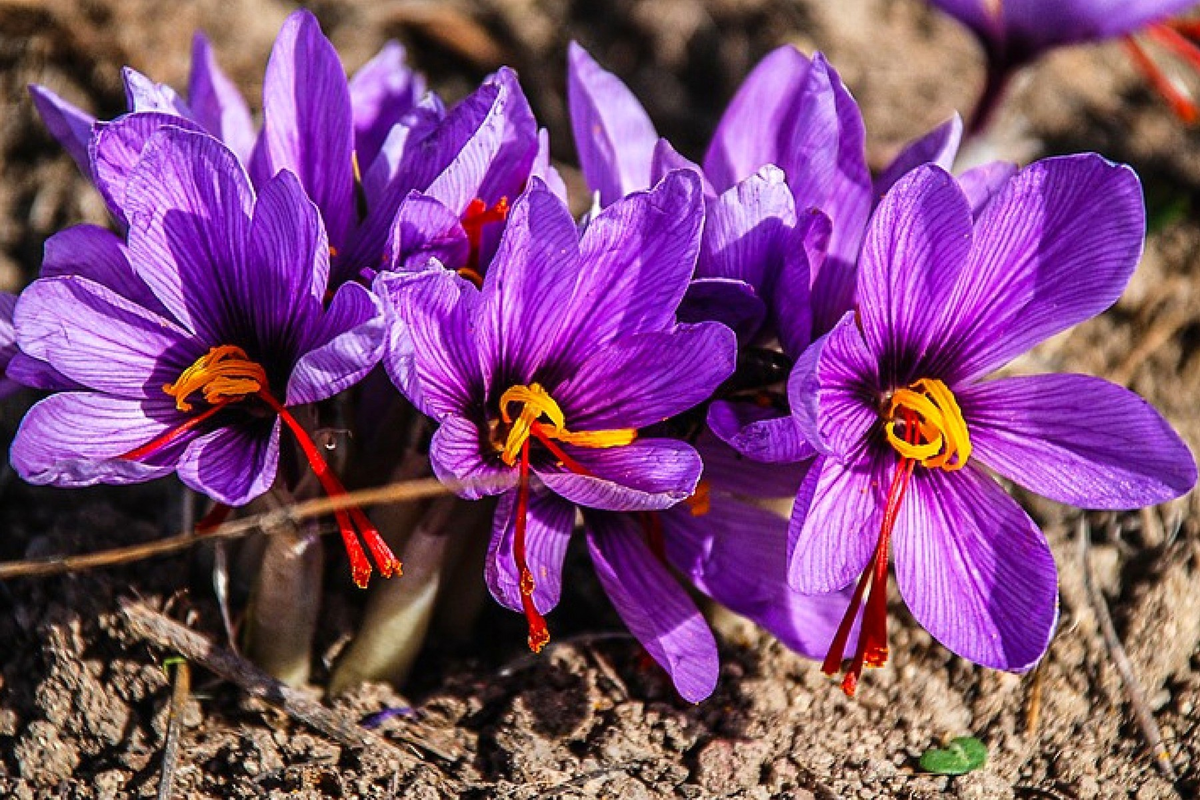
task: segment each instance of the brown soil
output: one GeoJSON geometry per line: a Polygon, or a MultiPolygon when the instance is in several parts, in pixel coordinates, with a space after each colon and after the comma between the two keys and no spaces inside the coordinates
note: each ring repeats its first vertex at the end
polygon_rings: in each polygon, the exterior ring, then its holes
{"type": "MultiPolygon", "coordinates": [[[[522,655],[520,619],[492,608],[468,645],[435,647],[421,659],[406,700],[384,686],[367,686],[334,704],[356,720],[387,707],[415,706],[378,728],[385,735],[408,731],[435,742],[440,755],[404,746],[395,754],[347,749],[199,670],[187,710],[175,794],[184,797],[472,797],[1007,798],[1194,797],[1200,789],[1200,510],[1195,497],[1144,514],[1088,515],[1093,570],[1180,777],[1175,787],[1159,774],[1085,588],[1077,540],[1080,512],[1022,496],[1050,536],[1060,567],[1062,621],[1049,655],[1033,675],[1015,676],[972,667],[931,640],[893,598],[890,664],[867,675],[857,700],[848,700],[819,670],[744,623],[721,625],[722,678],[715,696],[695,707],[680,700],[629,637],[596,633],[621,629],[597,589],[583,578],[551,620],[558,638],[541,656],[522,655]],[[986,768],[958,778],[923,774],[916,764],[923,751],[959,735],[975,735],[990,748],[986,768]]],[[[563,161],[572,159],[563,101],[565,43],[575,37],[631,84],[666,135],[697,157],[724,103],[756,59],[783,41],[826,51],[865,109],[872,164],[881,166],[903,141],[970,104],[983,78],[977,48],[964,31],[912,0],[844,0],[836,4],[777,0],[617,0],[609,4],[532,0],[426,3],[319,0],[312,6],[352,69],[389,37],[400,38],[440,91],[453,100],[500,63],[514,64],[563,161]]],[[[203,554],[193,553],[114,569],[0,584],[0,795],[17,798],[155,796],[171,691],[163,653],[133,634],[118,611],[121,597],[139,596],[219,642],[224,637],[203,554]]],[[[1046,344],[1029,357],[1030,368],[1091,372],[1142,392],[1200,451],[1200,260],[1200,226],[1192,212],[1200,185],[1200,142],[1143,86],[1117,46],[1062,51],[1031,70],[1003,107],[1002,139],[1033,154],[1093,149],[1134,164],[1144,175],[1156,223],[1143,265],[1125,297],[1111,312],[1046,344]]],[[[38,81],[106,117],[122,109],[119,68],[126,63],[179,88],[185,83],[191,30],[207,29],[228,72],[255,98],[271,41],[290,4],[208,0],[181,4],[160,0],[0,1],[0,288],[14,290],[35,276],[44,238],[75,221],[105,222],[102,203],[38,123],[23,87],[38,81]]],[[[69,492],[31,488],[0,471],[0,560],[86,551],[156,539],[178,527],[177,493],[169,484],[69,492]]],[[[342,573],[329,578],[319,652],[330,652],[362,606],[342,573]]],[[[29,396],[0,407],[0,441],[8,442],[29,396]]],[[[318,657],[313,692],[329,672],[318,657]]]]}

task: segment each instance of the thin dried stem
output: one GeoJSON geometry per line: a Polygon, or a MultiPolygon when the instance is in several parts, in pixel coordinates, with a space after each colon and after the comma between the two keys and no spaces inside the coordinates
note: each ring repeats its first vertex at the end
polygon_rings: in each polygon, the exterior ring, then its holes
{"type": "Polygon", "coordinates": [[[190,695],[191,680],[189,663],[184,659],[179,659],[175,665],[173,680],[173,689],[168,714],[168,724],[164,749],[160,780],[157,794],[158,800],[171,800],[174,774],[178,763],[179,749],[186,703],[190,695]]]}

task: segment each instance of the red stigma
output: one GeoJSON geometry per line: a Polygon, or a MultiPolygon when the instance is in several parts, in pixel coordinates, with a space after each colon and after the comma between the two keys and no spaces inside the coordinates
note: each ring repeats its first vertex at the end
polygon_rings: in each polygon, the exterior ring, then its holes
{"type": "MultiPolygon", "coordinates": [[[[867,598],[856,651],[842,682],[842,689],[847,696],[853,698],[864,666],[879,667],[885,664],[888,656],[887,635],[887,596],[888,558],[891,536],[901,504],[916,463],[915,459],[900,457],[888,494],[880,533],[874,553],[859,579],[849,606],[835,635],[822,666],[823,673],[832,676],[840,670],[849,635],[865,594],[867,598]]],[[[918,417],[908,409],[901,409],[905,423],[905,441],[915,444],[919,436],[918,417]]]]}
{"type": "Polygon", "coordinates": [[[534,604],[533,597],[535,582],[527,561],[526,546],[526,532],[530,489],[529,468],[529,440],[526,439],[521,448],[519,462],[519,477],[517,501],[515,513],[513,552],[519,575],[519,587],[524,613],[528,622],[528,645],[531,651],[539,653],[548,642],[550,638],[545,620],[534,604]]]}
{"type": "Polygon", "coordinates": [[[470,247],[467,265],[458,272],[478,285],[482,285],[482,275],[480,262],[483,232],[483,228],[488,225],[505,221],[510,210],[507,197],[503,197],[494,205],[489,207],[483,199],[475,198],[469,203],[461,218],[461,225],[467,236],[470,247]]]}
{"type": "MultiPolygon", "coordinates": [[[[1125,36],[1122,42],[1129,56],[1155,92],[1167,102],[1176,116],[1186,123],[1193,123],[1200,119],[1200,107],[1176,86],[1151,57],[1144,47],[1131,36],[1125,36]]],[[[1182,60],[1195,72],[1200,72],[1200,47],[1195,40],[1200,39],[1200,22],[1189,20],[1173,20],[1168,22],[1152,24],[1145,29],[1147,38],[1182,60]]]]}

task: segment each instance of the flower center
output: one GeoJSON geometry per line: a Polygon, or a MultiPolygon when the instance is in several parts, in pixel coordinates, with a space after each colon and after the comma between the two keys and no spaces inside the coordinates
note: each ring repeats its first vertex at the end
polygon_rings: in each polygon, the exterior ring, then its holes
{"type": "Polygon", "coordinates": [[[503,197],[490,208],[482,198],[474,198],[468,205],[461,218],[461,225],[466,233],[470,247],[467,265],[457,270],[458,274],[474,283],[477,287],[481,287],[483,282],[481,263],[481,253],[483,228],[488,225],[505,221],[510,209],[507,197],[503,197]]]}
{"type": "MultiPolygon", "coordinates": [[[[265,368],[250,359],[244,350],[234,345],[222,345],[212,348],[181,373],[175,382],[163,386],[163,391],[175,399],[177,410],[187,413],[194,409],[188,398],[199,391],[209,407],[147,443],[121,455],[121,459],[135,461],[144,459],[181,439],[228,405],[254,396],[275,412],[294,435],[315,475],[331,498],[346,497],[348,493],[329,467],[312,438],[290,411],[270,393],[265,368]]],[[[357,505],[348,505],[334,510],[350,562],[353,580],[359,586],[365,589],[372,569],[358,537],[362,536],[384,578],[400,574],[401,565],[368,517],[357,505]]],[[[202,531],[220,524],[206,518],[197,529],[202,531]]]]}
{"type": "Polygon", "coordinates": [[[502,394],[499,405],[502,420],[509,428],[501,452],[501,460],[508,466],[517,465],[519,470],[518,493],[515,511],[513,553],[519,576],[519,586],[523,610],[528,622],[528,645],[533,652],[539,652],[550,639],[544,618],[538,610],[533,600],[536,584],[528,563],[526,551],[526,536],[530,489],[530,437],[536,438],[564,467],[577,474],[590,475],[589,471],[564,451],[558,442],[589,448],[604,448],[628,445],[637,437],[637,430],[633,428],[576,432],[569,431],[565,424],[565,416],[558,404],[540,384],[532,383],[528,385],[514,385],[502,394]],[[514,404],[521,408],[514,417],[510,410],[514,404]]]}
{"type": "Polygon", "coordinates": [[[185,412],[191,411],[193,407],[186,399],[195,392],[201,392],[205,403],[215,407],[259,393],[267,384],[266,374],[262,366],[250,360],[244,350],[236,346],[224,345],[211,349],[183,371],[175,382],[163,386],[163,392],[175,398],[177,410],[185,412]]]}
{"type": "Polygon", "coordinates": [[[945,384],[939,380],[925,378],[894,392],[888,404],[884,429],[888,441],[903,458],[911,459],[926,467],[955,471],[964,467],[972,451],[968,429],[959,406],[953,394],[945,384]],[[907,429],[914,426],[915,435],[907,429]]]}

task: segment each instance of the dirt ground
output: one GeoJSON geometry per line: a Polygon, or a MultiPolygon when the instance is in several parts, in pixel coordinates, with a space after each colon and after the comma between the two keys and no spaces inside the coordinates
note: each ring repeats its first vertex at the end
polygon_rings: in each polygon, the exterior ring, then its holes
{"type": "MultiPolygon", "coordinates": [[[[399,746],[346,747],[203,670],[195,669],[175,781],[176,797],[635,798],[1162,798],[1200,796],[1200,501],[1195,496],[1141,514],[1085,514],[1021,496],[1050,537],[1060,570],[1062,620],[1048,657],[1032,675],[1015,676],[973,667],[931,640],[893,597],[890,664],[866,675],[857,700],[848,700],[819,670],[747,624],[726,620],[719,628],[723,668],[717,693],[699,706],[685,703],[627,635],[584,568],[552,618],[557,639],[538,657],[525,652],[520,617],[489,607],[465,644],[433,643],[403,694],[372,684],[330,703],[354,721],[388,708],[406,708],[375,729],[399,746]],[[1174,784],[1159,771],[1085,583],[1086,558],[1179,777],[1174,784]],[[927,749],[962,734],[977,736],[990,750],[987,767],[959,778],[924,774],[916,762],[927,749]],[[1080,525],[1087,531],[1091,554],[1081,557],[1080,525]]],[[[664,133],[686,154],[698,157],[726,100],[758,57],[785,41],[826,52],[864,108],[872,164],[878,168],[909,138],[970,105],[983,79],[979,51],[963,30],[912,0],[619,0],[609,3],[530,0],[456,2],[319,0],[311,6],[352,70],[389,38],[400,39],[443,96],[455,100],[501,63],[515,66],[569,178],[577,182],[563,96],[566,43],[575,37],[632,86],[664,133]]],[[[0,584],[0,796],[19,798],[156,796],[171,692],[165,651],[149,645],[119,612],[122,599],[139,598],[216,641],[224,640],[205,553],[189,553],[116,568],[0,584]]],[[[1025,367],[1102,374],[1147,396],[1200,452],[1200,204],[1200,139],[1145,87],[1117,45],[1061,51],[1026,73],[1001,111],[999,146],[1024,158],[1089,149],[1135,164],[1146,182],[1153,222],[1144,262],[1124,298],[1110,312],[1039,347],[1025,367]]],[[[76,221],[106,223],[102,202],[36,120],[24,86],[37,81],[105,117],[122,110],[120,67],[126,64],[182,89],[186,82],[191,32],[201,26],[212,36],[222,64],[255,104],[270,43],[292,5],[284,2],[128,0],[0,0],[0,288],[14,291],[35,276],[45,237],[76,221]]],[[[179,493],[169,484],[69,492],[27,487],[6,467],[0,473],[0,560],[89,551],[160,538],[179,529],[179,493]]],[[[363,605],[343,573],[328,574],[311,692],[320,698],[329,663],[363,605]]],[[[0,405],[0,444],[6,446],[31,396],[0,405]]]]}

